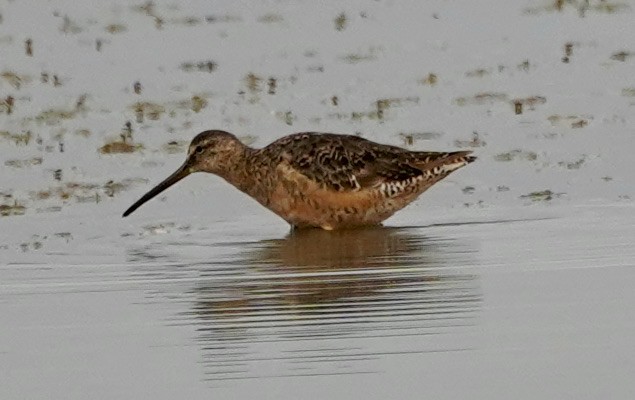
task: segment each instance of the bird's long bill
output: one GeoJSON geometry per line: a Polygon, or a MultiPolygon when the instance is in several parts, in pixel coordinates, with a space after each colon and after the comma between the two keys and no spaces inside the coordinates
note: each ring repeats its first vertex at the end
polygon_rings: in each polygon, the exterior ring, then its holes
{"type": "Polygon", "coordinates": [[[159,194],[187,176],[191,173],[188,166],[187,161],[175,172],[144,195],[123,213],[123,218],[129,215],[142,205],[159,194]]]}

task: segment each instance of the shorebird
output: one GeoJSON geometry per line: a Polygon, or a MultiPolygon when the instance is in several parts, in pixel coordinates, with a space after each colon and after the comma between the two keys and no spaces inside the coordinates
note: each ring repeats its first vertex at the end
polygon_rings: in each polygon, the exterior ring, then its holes
{"type": "Polygon", "coordinates": [[[186,161],[175,172],[144,195],[123,213],[125,218],[143,204],[190,174],[200,172],[216,174],[285,220],[294,228],[316,227],[328,230],[377,225],[410,203],[431,186],[452,172],[476,160],[470,151],[444,152],[431,152],[411,151],[398,147],[376,143],[357,136],[310,132],[295,133],[277,140],[259,150],[245,145],[233,134],[219,130],[208,130],[197,135],[190,144],[186,161]]]}

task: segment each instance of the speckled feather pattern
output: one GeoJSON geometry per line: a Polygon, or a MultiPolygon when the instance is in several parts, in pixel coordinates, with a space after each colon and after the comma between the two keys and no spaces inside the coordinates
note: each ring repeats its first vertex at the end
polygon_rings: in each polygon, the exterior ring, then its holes
{"type": "Polygon", "coordinates": [[[255,181],[246,177],[242,181],[250,181],[248,187],[236,185],[293,225],[299,227],[311,226],[334,229],[378,224],[417,198],[421,193],[453,171],[475,160],[470,151],[454,152],[415,152],[393,146],[379,144],[357,136],[310,132],[303,132],[284,137],[263,148],[248,152],[247,169],[250,177],[258,177],[255,181]]]}
{"type": "Polygon", "coordinates": [[[474,160],[469,151],[452,153],[432,152],[415,152],[394,146],[379,144],[357,136],[310,132],[305,132],[287,136],[276,141],[257,152],[269,160],[273,159],[284,160],[300,173],[326,188],[341,192],[367,189],[380,186],[384,184],[390,187],[397,185],[405,186],[417,178],[434,179],[440,175],[447,175],[441,166],[448,162],[470,162],[474,160]]]}

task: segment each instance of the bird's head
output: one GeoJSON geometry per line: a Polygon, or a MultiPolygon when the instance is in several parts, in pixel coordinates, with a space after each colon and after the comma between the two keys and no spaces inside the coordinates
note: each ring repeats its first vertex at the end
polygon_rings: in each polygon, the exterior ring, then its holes
{"type": "Polygon", "coordinates": [[[237,159],[243,156],[245,146],[232,134],[224,131],[216,130],[209,130],[200,133],[192,140],[189,146],[186,160],[175,172],[148,192],[124,212],[123,216],[126,217],[146,202],[176,183],[192,173],[199,172],[204,172],[213,173],[222,176],[237,163],[237,159]]]}

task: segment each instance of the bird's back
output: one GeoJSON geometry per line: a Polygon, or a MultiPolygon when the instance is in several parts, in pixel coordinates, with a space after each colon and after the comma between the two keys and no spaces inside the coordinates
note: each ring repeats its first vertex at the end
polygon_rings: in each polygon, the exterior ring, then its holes
{"type": "Polygon", "coordinates": [[[377,224],[408,204],[431,186],[455,170],[475,160],[470,151],[452,152],[419,152],[373,142],[357,136],[309,132],[303,132],[284,137],[257,151],[253,156],[269,164],[269,168],[276,170],[276,178],[272,185],[268,207],[294,225],[303,226],[318,226],[326,229],[377,224]]]}

